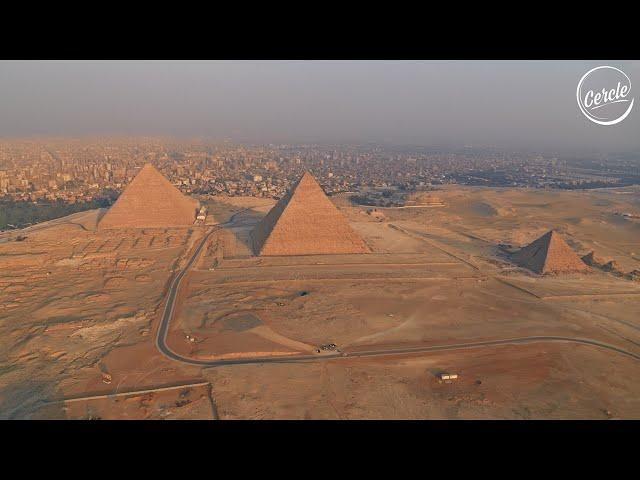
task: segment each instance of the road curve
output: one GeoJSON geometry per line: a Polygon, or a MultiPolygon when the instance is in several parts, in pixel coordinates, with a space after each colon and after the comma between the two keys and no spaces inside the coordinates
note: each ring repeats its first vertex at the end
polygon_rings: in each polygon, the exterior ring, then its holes
{"type": "Polygon", "coordinates": [[[188,271],[195,262],[211,234],[223,227],[232,223],[237,215],[247,210],[247,208],[232,215],[228,221],[214,226],[208,231],[200,242],[185,266],[173,279],[170,285],[166,298],[165,305],[158,329],[156,340],[156,346],[160,352],[171,359],[184,362],[189,359],[172,351],[168,346],[166,342],[169,324],[173,316],[178,291],[182,280],[188,271]]]}
{"type": "Polygon", "coordinates": [[[246,211],[246,209],[234,214],[228,221],[214,226],[208,231],[200,242],[184,268],[173,278],[168,291],[156,338],[156,346],[161,353],[172,360],[191,365],[210,367],[229,365],[275,363],[290,363],[316,361],[330,359],[372,357],[399,355],[405,354],[450,351],[506,345],[519,345],[524,344],[557,342],[587,345],[618,353],[640,361],[640,355],[610,344],[586,338],[555,336],[530,336],[452,344],[448,344],[388,349],[345,352],[340,352],[318,355],[275,356],[208,360],[187,357],[173,351],[167,344],[167,336],[170,323],[173,317],[177,295],[182,279],[195,262],[211,234],[218,230],[222,227],[233,223],[236,216],[246,211]]]}

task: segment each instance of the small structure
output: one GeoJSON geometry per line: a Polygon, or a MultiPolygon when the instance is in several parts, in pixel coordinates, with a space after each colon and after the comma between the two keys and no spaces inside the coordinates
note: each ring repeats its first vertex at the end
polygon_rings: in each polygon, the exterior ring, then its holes
{"type": "Polygon", "coordinates": [[[207,212],[206,207],[204,206],[202,206],[199,211],[197,215],[196,220],[198,222],[203,222],[206,220],[207,212]]]}
{"type": "Polygon", "coordinates": [[[449,373],[440,373],[438,376],[440,383],[444,382],[445,383],[452,383],[452,381],[457,379],[458,375],[457,374],[449,373]]]}

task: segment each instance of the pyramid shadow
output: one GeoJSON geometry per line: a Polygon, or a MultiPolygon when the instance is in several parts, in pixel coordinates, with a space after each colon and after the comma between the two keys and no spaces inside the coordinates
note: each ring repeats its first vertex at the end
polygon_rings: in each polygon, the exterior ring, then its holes
{"type": "Polygon", "coordinates": [[[246,228],[241,230],[237,227],[223,227],[223,231],[228,233],[234,239],[235,243],[239,248],[234,249],[243,253],[235,252],[231,255],[228,255],[225,251],[225,258],[237,258],[250,256],[254,256],[253,245],[250,234],[251,228],[246,228]]]}
{"type": "MultiPolygon", "coordinates": [[[[230,216],[238,215],[238,219],[235,223],[248,221],[247,223],[255,224],[266,215],[266,212],[256,211],[254,206],[243,211],[238,205],[221,200],[215,197],[213,197],[202,201],[209,205],[209,213],[215,221],[217,223],[224,223],[229,221],[229,217],[225,214],[215,211],[214,207],[222,207],[223,212],[224,211],[232,212],[230,216]]],[[[227,228],[224,224],[222,228],[227,228]]]]}
{"type": "Polygon", "coordinates": [[[233,225],[222,225],[221,228],[222,233],[230,236],[238,247],[241,253],[228,256],[227,258],[237,258],[241,257],[254,256],[253,243],[251,239],[250,233],[253,229],[264,217],[266,213],[251,208],[239,214],[233,225]]]}
{"type": "Polygon", "coordinates": [[[101,220],[107,212],[108,210],[108,208],[99,208],[98,211],[96,219],[96,229],[97,227],[101,220]]]}

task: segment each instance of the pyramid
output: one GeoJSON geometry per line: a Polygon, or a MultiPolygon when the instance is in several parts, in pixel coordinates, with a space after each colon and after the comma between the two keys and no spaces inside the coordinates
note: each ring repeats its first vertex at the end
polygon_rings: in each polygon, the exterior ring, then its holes
{"type": "Polygon", "coordinates": [[[333,254],[370,253],[369,249],[359,235],[352,230],[343,214],[336,208],[310,173],[306,172],[288,193],[282,198],[277,203],[254,229],[251,234],[254,252],[258,255],[270,256],[289,255],[333,254]]]}
{"type": "Polygon", "coordinates": [[[154,167],[150,164],[145,164],[144,166],[105,214],[98,224],[98,229],[125,228],[148,228],[190,225],[194,223],[198,202],[185,196],[173,185],[154,167]]]}
{"type": "Polygon", "coordinates": [[[524,247],[513,256],[513,260],[522,266],[540,274],[580,272],[589,271],[588,267],[568,245],[557,232],[551,230],[533,242],[524,247]]]}
{"type": "Polygon", "coordinates": [[[582,261],[586,264],[590,266],[597,266],[602,263],[596,256],[594,251],[592,251],[587,254],[581,257],[582,261]]]}

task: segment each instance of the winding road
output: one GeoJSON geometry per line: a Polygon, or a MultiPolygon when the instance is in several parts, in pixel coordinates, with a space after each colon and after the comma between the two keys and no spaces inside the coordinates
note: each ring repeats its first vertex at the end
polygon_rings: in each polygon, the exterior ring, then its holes
{"type": "Polygon", "coordinates": [[[168,290],[165,303],[156,338],[156,346],[161,353],[172,360],[186,364],[209,367],[244,364],[287,363],[318,361],[330,359],[374,357],[421,353],[461,350],[495,346],[558,342],[586,345],[607,350],[640,360],[640,355],[610,344],[586,338],[557,336],[530,336],[452,344],[447,344],[376,350],[328,353],[315,355],[304,355],[253,357],[209,360],[190,358],[175,352],[167,344],[167,336],[170,323],[174,315],[177,295],[183,278],[196,261],[210,236],[222,227],[233,224],[236,217],[248,209],[236,213],[226,222],[215,225],[208,231],[200,242],[185,266],[173,279],[168,290]]]}

